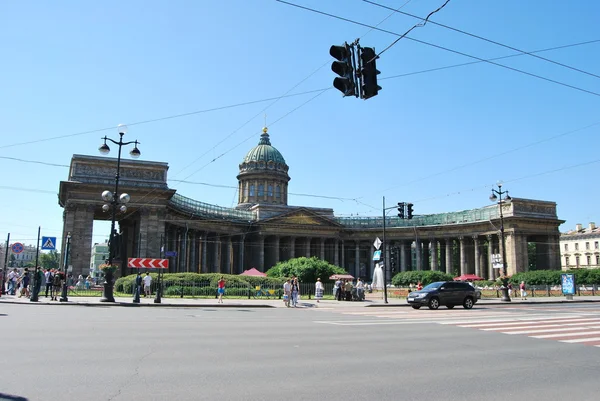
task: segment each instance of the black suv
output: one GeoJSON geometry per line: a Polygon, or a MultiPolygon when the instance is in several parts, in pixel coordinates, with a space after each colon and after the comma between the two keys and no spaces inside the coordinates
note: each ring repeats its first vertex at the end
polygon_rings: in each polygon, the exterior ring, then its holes
{"type": "Polygon", "coordinates": [[[466,309],[471,309],[478,299],[476,289],[468,283],[464,282],[444,281],[446,282],[435,282],[426,286],[421,290],[409,293],[407,301],[415,310],[426,304],[430,309],[437,309],[441,305],[445,305],[448,309],[452,309],[456,305],[462,305],[466,309]]]}

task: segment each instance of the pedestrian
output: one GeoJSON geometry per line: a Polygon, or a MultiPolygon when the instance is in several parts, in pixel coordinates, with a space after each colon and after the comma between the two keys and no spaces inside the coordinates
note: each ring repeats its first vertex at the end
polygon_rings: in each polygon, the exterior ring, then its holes
{"type": "Polygon", "coordinates": [[[226,283],[223,276],[221,276],[217,284],[218,284],[218,303],[223,303],[223,299],[222,298],[225,292],[225,283],[226,283]]]}
{"type": "Polygon", "coordinates": [[[341,301],[342,297],[342,282],[339,278],[335,281],[334,286],[334,294],[337,301],[341,301]]]}
{"type": "Polygon", "coordinates": [[[45,280],[45,298],[49,297],[48,296],[48,294],[51,290],[53,281],[53,274],[51,270],[47,268],[44,274],[45,280]]]}
{"type": "Polygon", "coordinates": [[[152,278],[149,273],[150,272],[146,272],[146,276],[143,278],[144,288],[144,297],[148,296],[149,298],[151,295],[151,286],[152,278]]]}
{"type": "Polygon", "coordinates": [[[287,279],[285,283],[283,285],[283,297],[284,305],[286,305],[286,307],[290,307],[291,290],[291,286],[290,279],[287,279]]]}
{"type": "Polygon", "coordinates": [[[30,280],[28,268],[25,268],[23,274],[20,278],[20,283],[21,289],[20,293],[18,297],[20,298],[21,296],[25,295],[25,297],[29,297],[30,293],[29,290],[29,282],[30,280]]]}
{"type": "Polygon", "coordinates": [[[294,278],[291,284],[292,306],[297,308],[298,298],[300,294],[299,293],[299,286],[298,279],[294,278]]]}
{"type": "Polygon", "coordinates": [[[8,291],[9,295],[15,295],[17,287],[17,284],[19,280],[19,276],[18,272],[16,268],[14,268],[13,271],[9,272],[8,277],[8,291]]]}
{"type": "Polygon", "coordinates": [[[513,288],[512,283],[509,283],[507,287],[508,289],[508,293],[509,297],[513,295],[512,294],[513,288]]]}
{"type": "Polygon", "coordinates": [[[526,300],[527,299],[527,295],[526,286],[524,281],[523,280],[520,284],[519,289],[520,287],[520,295],[522,300],[526,300]]]}
{"type": "Polygon", "coordinates": [[[54,272],[53,282],[53,286],[51,292],[51,300],[58,301],[58,294],[61,293],[61,289],[63,281],[63,276],[61,272],[57,271],[54,272]]]}
{"type": "Polygon", "coordinates": [[[317,280],[315,284],[315,298],[317,301],[318,304],[323,297],[324,289],[322,282],[321,283],[320,278],[317,278],[317,280]]]}
{"type": "Polygon", "coordinates": [[[357,292],[357,299],[360,301],[364,300],[364,282],[359,278],[358,278],[356,286],[357,292]]]}
{"type": "Polygon", "coordinates": [[[423,289],[423,286],[421,282],[419,280],[416,287],[417,292],[418,291],[419,291],[423,289]]]}

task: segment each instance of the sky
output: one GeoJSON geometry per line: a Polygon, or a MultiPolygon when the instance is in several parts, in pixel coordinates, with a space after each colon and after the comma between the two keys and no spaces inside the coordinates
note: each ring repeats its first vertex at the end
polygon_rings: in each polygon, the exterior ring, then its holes
{"type": "MultiPolygon", "coordinates": [[[[238,166],[249,149],[258,144],[262,127],[267,124],[272,145],[281,152],[290,168],[289,204],[332,208],[337,216],[381,216],[383,196],[387,205],[412,201],[415,214],[445,213],[488,206],[491,189],[500,179],[512,197],[556,201],[562,232],[599,220],[596,212],[600,189],[594,180],[599,169],[600,91],[600,3],[588,0],[553,2],[539,0],[471,1],[451,0],[429,20],[511,47],[504,47],[432,23],[416,28],[380,55],[378,62],[380,93],[367,100],[344,96],[332,86],[330,46],[360,39],[361,45],[381,52],[420,20],[359,0],[289,0],[295,4],[361,23],[357,24],[271,0],[77,1],[3,0],[0,4],[0,46],[4,52],[0,70],[0,167],[4,172],[0,201],[0,242],[10,232],[12,242],[35,244],[39,225],[44,236],[62,236],[62,211],[57,198],[60,180],[66,180],[72,154],[98,155],[102,135],[118,139],[117,124],[128,124],[127,140],[140,140],[141,160],[168,162],[169,186],[186,197],[226,207],[236,206],[238,166]],[[519,55],[494,61],[442,68],[511,55],[519,55]],[[561,47],[535,54],[548,60],[522,53],[561,47]]],[[[374,0],[389,7],[424,18],[446,0],[374,0]]],[[[94,223],[94,242],[101,242],[108,237],[109,225],[104,221],[94,223]]]]}

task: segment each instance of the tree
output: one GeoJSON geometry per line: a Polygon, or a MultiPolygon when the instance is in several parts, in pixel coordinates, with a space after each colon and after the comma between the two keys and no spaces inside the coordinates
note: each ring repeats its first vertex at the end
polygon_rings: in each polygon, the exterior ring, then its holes
{"type": "Polygon", "coordinates": [[[318,277],[324,282],[329,281],[329,277],[334,274],[348,274],[345,270],[340,267],[330,264],[326,261],[313,257],[311,258],[301,257],[280,262],[268,270],[266,273],[268,277],[279,278],[285,278],[295,276],[299,279],[300,282],[315,282],[318,277]]]}
{"type": "Polygon", "coordinates": [[[52,250],[48,253],[42,253],[40,256],[40,265],[45,269],[56,269],[60,268],[60,255],[56,250],[52,250]]]}

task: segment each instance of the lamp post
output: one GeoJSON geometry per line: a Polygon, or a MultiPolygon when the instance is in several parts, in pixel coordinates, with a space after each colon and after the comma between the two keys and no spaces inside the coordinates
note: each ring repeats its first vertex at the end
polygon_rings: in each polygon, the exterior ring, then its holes
{"type": "Polygon", "coordinates": [[[121,159],[121,149],[123,145],[134,144],[134,148],[130,152],[131,157],[138,158],[141,154],[137,146],[140,143],[136,140],[127,142],[123,142],[123,137],[127,131],[127,127],[121,123],[117,128],[119,135],[119,142],[107,137],[101,138],[105,141],[99,148],[100,154],[107,155],[110,151],[107,141],[111,142],[118,145],[117,168],[116,170],[114,192],[107,190],[103,191],[102,198],[106,203],[101,207],[104,212],[111,210],[111,227],[109,239],[109,249],[108,266],[105,270],[105,277],[103,293],[100,302],[115,302],[113,291],[113,261],[116,257],[118,248],[116,235],[115,224],[117,209],[124,213],[128,210],[126,205],[130,200],[130,196],[125,193],[119,194],[120,163],[121,159]]]}
{"type": "Polygon", "coordinates": [[[507,262],[506,257],[506,251],[504,229],[504,222],[502,206],[503,204],[512,200],[507,191],[502,191],[502,182],[498,182],[497,184],[498,190],[492,188],[492,193],[489,198],[493,202],[497,202],[499,206],[500,216],[500,238],[502,246],[502,296],[501,301],[512,302],[508,292],[507,262]]]}
{"type": "Polygon", "coordinates": [[[62,288],[61,296],[59,300],[61,302],[68,302],[68,266],[70,247],[71,235],[69,231],[66,238],[66,245],[65,249],[63,263],[64,261],[64,278],[62,288]]]}

